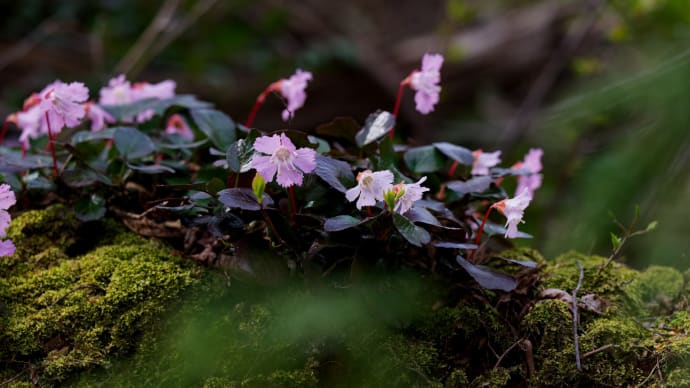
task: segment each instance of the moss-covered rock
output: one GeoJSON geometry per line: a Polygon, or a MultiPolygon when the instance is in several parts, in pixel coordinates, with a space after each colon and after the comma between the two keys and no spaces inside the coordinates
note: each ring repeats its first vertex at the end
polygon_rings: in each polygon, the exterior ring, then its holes
{"type": "Polygon", "coordinates": [[[200,269],[188,262],[175,259],[171,251],[159,243],[136,236],[110,223],[111,230],[102,234],[100,241],[92,241],[95,248],[86,254],[72,257],[70,249],[80,240],[77,231],[79,226],[73,212],[61,206],[54,206],[42,211],[29,211],[14,219],[7,235],[17,244],[17,254],[2,262],[0,290],[0,366],[3,375],[15,373],[21,375],[13,382],[21,384],[31,380],[42,385],[49,385],[63,380],[76,371],[107,364],[109,357],[125,353],[162,313],[167,310],[171,302],[201,274],[200,269]]]}

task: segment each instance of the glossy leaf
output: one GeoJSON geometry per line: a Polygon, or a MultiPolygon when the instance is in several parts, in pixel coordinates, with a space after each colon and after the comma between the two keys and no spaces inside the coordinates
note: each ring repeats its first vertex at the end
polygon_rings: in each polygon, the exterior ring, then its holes
{"type": "Polygon", "coordinates": [[[331,218],[325,220],[324,227],[324,231],[329,232],[333,232],[340,231],[355,227],[369,220],[369,218],[361,219],[347,215],[340,215],[335,217],[331,218]]]}
{"type": "Polygon", "coordinates": [[[481,193],[489,189],[493,181],[493,178],[489,176],[479,176],[470,179],[466,181],[451,181],[446,184],[447,188],[455,192],[459,195],[464,195],[470,193],[481,193]]]}
{"type": "Polygon", "coordinates": [[[62,179],[68,186],[77,188],[82,187],[89,186],[97,182],[101,182],[112,186],[112,181],[108,177],[90,169],[82,168],[69,168],[62,172],[61,177],[62,179]]]}
{"type": "Polygon", "coordinates": [[[176,171],[170,167],[162,165],[138,165],[127,163],[127,165],[130,169],[146,174],[174,173],[176,171]]]}
{"type": "Polygon", "coordinates": [[[360,128],[359,123],[354,119],[350,117],[337,117],[330,122],[319,126],[318,126],[315,131],[318,135],[345,139],[352,142],[360,128]]]}
{"type": "Polygon", "coordinates": [[[227,165],[230,170],[236,173],[243,173],[249,171],[251,168],[251,161],[255,152],[253,146],[253,139],[250,140],[246,139],[239,139],[228,147],[226,155],[227,165]]]}
{"type": "Polygon", "coordinates": [[[463,257],[458,255],[455,259],[471,277],[484,288],[494,290],[499,290],[509,292],[516,288],[518,283],[514,278],[504,273],[499,272],[489,267],[481,265],[476,265],[466,261],[463,257]]]}
{"type": "Polygon", "coordinates": [[[393,216],[393,223],[396,228],[407,241],[411,244],[420,247],[428,243],[431,238],[430,234],[424,229],[416,225],[408,219],[400,214],[394,213],[393,216]]]}
{"type": "Polygon", "coordinates": [[[230,145],[236,140],[236,131],[234,122],[224,113],[214,109],[192,109],[190,112],[193,119],[199,128],[211,141],[215,146],[221,150],[227,150],[230,145]]]}
{"type": "Polygon", "coordinates": [[[373,113],[368,116],[363,127],[355,136],[355,140],[358,146],[362,147],[379,139],[388,133],[395,125],[395,118],[390,112],[380,110],[373,113]]]}
{"type": "Polygon", "coordinates": [[[434,246],[438,248],[459,249],[477,249],[478,245],[470,243],[460,243],[448,242],[438,241],[433,243],[433,247],[434,246]]]}
{"type": "Polygon", "coordinates": [[[473,165],[474,159],[472,151],[466,148],[449,143],[445,142],[438,142],[433,144],[433,146],[446,156],[451,159],[460,163],[464,165],[473,165]]]}
{"type": "Polygon", "coordinates": [[[413,171],[417,173],[428,173],[437,171],[443,168],[446,162],[442,154],[433,146],[429,145],[429,146],[416,147],[408,149],[405,153],[403,157],[408,167],[413,171]]]}
{"type": "Polygon", "coordinates": [[[113,136],[115,147],[122,158],[126,160],[138,159],[148,155],[155,151],[155,146],[150,137],[135,128],[127,127],[117,127],[113,136]]]}
{"type": "Polygon", "coordinates": [[[84,142],[88,141],[101,140],[109,140],[113,138],[115,131],[117,127],[109,128],[94,132],[95,131],[81,131],[77,132],[72,136],[71,140],[71,144],[74,145],[84,142]]]}
{"type": "Polygon", "coordinates": [[[356,182],[349,163],[318,154],[316,154],[316,165],[315,174],[335,189],[341,192],[346,192],[348,188],[355,186],[356,182]]]}
{"type": "Polygon", "coordinates": [[[538,263],[533,261],[527,260],[520,260],[507,258],[499,257],[499,259],[512,263],[523,266],[529,268],[534,268],[538,267],[538,263]]]}
{"type": "Polygon", "coordinates": [[[194,95],[178,95],[168,99],[163,99],[151,98],[138,101],[129,104],[117,105],[104,105],[101,107],[119,121],[128,121],[132,119],[137,115],[147,110],[153,110],[156,114],[161,115],[169,108],[174,106],[178,106],[190,109],[199,109],[212,107],[210,103],[198,100],[194,95]]]}
{"type": "Polygon", "coordinates": [[[104,198],[96,194],[92,194],[81,198],[77,201],[74,207],[77,218],[83,222],[94,221],[102,218],[106,212],[106,207],[105,209],[106,202],[104,198]]]}
{"type": "MultiPolygon", "coordinates": [[[[232,188],[219,191],[218,194],[219,201],[228,207],[235,208],[239,208],[245,210],[256,211],[261,210],[262,207],[259,203],[257,198],[250,188],[232,188]]],[[[273,202],[268,195],[265,195],[263,201],[264,207],[272,205],[273,202]]]]}
{"type": "Polygon", "coordinates": [[[405,214],[406,217],[413,222],[419,222],[440,227],[444,227],[439,221],[433,214],[423,207],[416,207],[416,206],[409,209],[405,214]]]}

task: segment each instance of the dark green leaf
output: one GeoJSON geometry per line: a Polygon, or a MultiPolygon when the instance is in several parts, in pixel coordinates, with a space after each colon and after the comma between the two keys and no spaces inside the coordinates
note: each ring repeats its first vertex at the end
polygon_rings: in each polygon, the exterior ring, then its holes
{"type": "Polygon", "coordinates": [[[225,151],[236,139],[235,123],[224,113],[214,109],[193,109],[190,111],[193,119],[199,128],[211,141],[218,149],[225,151]]]}
{"type": "Polygon", "coordinates": [[[466,181],[451,181],[446,184],[447,188],[455,192],[461,196],[468,193],[481,193],[487,190],[491,185],[493,181],[493,178],[489,176],[479,176],[470,179],[466,181]]]}
{"type": "Polygon", "coordinates": [[[95,193],[91,195],[82,197],[76,203],[74,209],[75,209],[76,217],[83,222],[94,221],[102,218],[106,212],[105,203],[106,205],[105,199],[95,193]]]}
{"type": "Polygon", "coordinates": [[[432,145],[419,147],[411,148],[404,154],[404,159],[408,167],[413,171],[417,173],[428,173],[437,171],[445,166],[445,160],[442,154],[432,145]]]}
{"type": "Polygon", "coordinates": [[[439,142],[437,143],[433,143],[433,146],[449,158],[460,163],[464,165],[472,165],[474,161],[473,153],[469,149],[449,143],[445,142],[439,142]]]}
{"type": "Polygon", "coordinates": [[[117,150],[121,157],[126,160],[138,159],[148,155],[155,151],[155,146],[150,137],[135,128],[127,127],[119,127],[115,129],[114,138],[114,143],[117,150]]]}
{"type": "Polygon", "coordinates": [[[361,219],[347,215],[341,215],[331,218],[325,220],[324,225],[324,231],[329,232],[333,232],[340,231],[355,227],[364,223],[371,219],[369,218],[361,219]]]}
{"type": "Polygon", "coordinates": [[[412,207],[404,214],[408,219],[413,222],[419,222],[440,227],[444,227],[435,216],[431,214],[428,210],[423,207],[412,207]]]}
{"type": "Polygon", "coordinates": [[[499,257],[499,259],[506,261],[526,267],[531,268],[535,268],[539,265],[536,262],[528,260],[519,260],[507,258],[499,257]]]}
{"type": "MultiPolygon", "coordinates": [[[[239,208],[245,210],[258,211],[262,208],[252,190],[248,188],[232,188],[228,189],[225,189],[218,192],[219,201],[226,206],[233,208],[239,208]]],[[[265,195],[263,203],[264,207],[272,205],[273,203],[272,199],[267,195],[265,195]]]]}
{"type": "Polygon", "coordinates": [[[341,192],[346,192],[348,188],[355,186],[355,178],[353,174],[349,163],[318,154],[316,154],[316,165],[315,174],[325,181],[332,187],[341,192]]]}
{"type": "Polygon", "coordinates": [[[355,138],[356,134],[360,129],[360,126],[355,119],[348,117],[336,117],[335,119],[328,123],[320,125],[316,129],[316,134],[344,139],[351,141],[355,138]]]}
{"type": "Polygon", "coordinates": [[[113,138],[116,128],[108,128],[100,131],[81,131],[77,132],[72,136],[71,143],[73,145],[87,141],[102,140],[109,140],[113,138]]]}
{"type": "Polygon", "coordinates": [[[315,151],[320,154],[324,154],[330,152],[331,149],[329,143],[325,140],[315,136],[309,135],[308,134],[307,138],[310,144],[318,145],[317,146],[315,151]]]}
{"type": "Polygon", "coordinates": [[[428,232],[424,229],[416,225],[411,221],[405,217],[397,213],[393,213],[393,222],[395,227],[410,244],[420,247],[428,243],[431,238],[428,232]]]}
{"type": "Polygon", "coordinates": [[[130,169],[146,174],[174,173],[176,171],[168,166],[160,165],[136,165],[129,163],[126,164],[130,169]]]}
{"type": "Polygon", "coordinates": [[[196,148],[208,142],[208,138],[194,142],[190,142],[168,143],[158,143],[158,147],[162,149],[187,149],[196,148]]]}
{"type": "Polygon", "coordinates": [[[433,243],[433,246],[440,248],[457,249],[476,249],[479,247],[475,244],[469,243],[462,243],[446,242],[438,241],[433,243]]]}
{"type": "Polygon", "coordinates": [[[395,125],[395,118],[390,112],[379,110],[369,115],[366,120],[363,128],[355,135],[355,139],[358,146],[362,147],[377,140],[388,133],[395,125]]]}
{"type": "Polygon", "coordinates": [[[49,191],[53,191],[57,188],[54,182],[42,176],[40,176],[38,172],[33,172],[25,175],[22,179],[28,190],[29,189],[42,190],[49,191]]]}
{"type": "Polygon", "coordinates": [[[69,168],[62,172],[61,177],[66,184],[71,187],[83,187],[91,185],[98,181],[112,186],[112,181],[106,176],[89,169],[79,168],[69,168]]]}
{"type": "Polygon", "coordinates": [[[462,257],[458,255],[455,259],[471,277],[484,288],[494,290],[500,290],[508,292],[513,290],[517,285],[517,281],[512,277],[504,273],[493,270],[492,268],[481,265],[476,265],[467,261],[462,257]]]}

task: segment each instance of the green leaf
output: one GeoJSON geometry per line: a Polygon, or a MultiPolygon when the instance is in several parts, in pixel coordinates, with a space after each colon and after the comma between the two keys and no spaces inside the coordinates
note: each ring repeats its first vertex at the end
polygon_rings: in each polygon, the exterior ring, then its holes
{"type": "Polygon", "coordinates": [[[317,146],[316,148],[316,152],[320,154],[324,154],[330,152],[330,147],[329,143],[325,140],[315,136],[309,135],[308,134],[307,138],[310,144],[313,144],[317,146]]]}
{"type": "Polygon", "coordinates": [[[262,176],[258,173],[256,173],[252,181],[252,190],[254,194],[257,199],[257,202],[262,203],[263,199],[266,183],[262,176]]]}
{"type": "Polygon", "coordinates": [[[486,191],[491,185],[493,181],[493,178],[489,176],[479,176],[470,179],[466,181],[451,181],[446,184],[447,188],[455,192],[460,196],[464,195],[468,193],[482,193],[486,191]]]}
{"type": "Polygon", "coordinates": [[[162,165],[136,165],[129,163],[126,164],[130,169],[146,174],[174,173],[176,171],[170,167],[162,165]]]}
{"type": "Polygon", "coordinates": [[[393,213],[393,223],[396,228],[407,241],[411,244],[420,247],[423,245],[428,244],[431,238],[429,233],[424,229],[416,225],[411,221],[405,217],[397,213],[393,213]]]}
{"type": "Polygon", "coordinates": [[[79,220],[84,222],[93,221],[100,219],[105,215],[106,211],[105,206],[106,202],[104,198],[96,194],[91,194],[93,195],[81,197],[75,204],[75,210],[76,216],[79,220]]]}
{"type": "Polygon", "coordinates": [[[360,126],[354,118],[348,117],[337,117],[330,122],[319,126],[318,126],[315,131],[317,135],[328,136],[343,139],[350,141],[354,139],[357,133],[360,129],[360,126]]]}
{"type": "Polygon", "coordinates": [[[224,113],[214,109],[193,109],[190,111],[193,119],[199,128],[211,141],[219,150],[227,150],[230,145],[236,140],[236,128],[234,122],[224,113]]]}
{"type": "Polygon", "coordinates": [[[620,237],[613,233],[611,233],[611,238],[612,246],[614,251],[618,250],[621,244],[622,239],[620,237]]]}
{"type": "Polygon", "coordinates": [[[119,127],[115,129],[114,138],[115,147],[122,158],[126,160],[138,159],[148,155],[155,151],[155,146],[150,137],[135,128],[127,127],[119,127]]]}
{"type": "Polygon", "coordinates": [[[494,290],[501,290],[507,292],[509,292],[516,288],[518,283],[514,278],[504,273],[496,271],[492,268],[481,265],[476,265],[469,262],[460,256],[458,255],[455,259],[471,277],[484,288],[494,290]]]}
{"type": "Polygon", "coordinates": [[[358,146],[362,147],[377,140],[388,133],[395,125],[395,118],[390,112],[379,110],[367,116],[364,127],[355,135],[355,139],[358,146]]]}
{"type": "Polygon", "coordinates": [[[371,218],[360,219],[352,216],[346,215],[340,215],[325,220],[324,225],[324,231],[329,232],[333,232],[340,231],[355,227],[369,220],[371,218]]]}
{"type": "Polygon", "coordinates": [[[428,173],[437,171],[445,166],[445,160],[442,154],[432,145],[412,148],[407,150],[404,155],[404,159],[408,167],[413,171],[417,173],[428,173]]]}
{"type": "Polygon", "coordinates": [[[109,140],[113,138],[115,131],[118,127],[114,127],[101,130],[96,132],[90,131],[81,131],[77,132],[72,136],[71,143],[73,145],[88,141],[101,140],[109,140]]]}
{"type": "MultiPolygon", "coordinates": [[[[239,208],[244,210],[257,211],[263,209],[258,200],[250,188],[230,188],[218,192],[219,201],[226,206],[233,208],[239,208]]],[[[272,205],[273,203],[272,199],[266,195],[263,199],[263,205],[264,207],[272,205]]]]}
{"type": "Polygon", "coordinates": [[[449,143],[445,142],[438,142],[433,144],[433,146],[446,156],[451,159],[460,163],[464,165],[473,165],[474,159],[472,151],[466,148],[449,143]]]}
{"type": "Polygon", "coordinates": [[[315,174],[335,189],[341,192],[345,193],[349,187],[355,187],[355,178],[349,163],[318,154],[316,154],[316,165],[315,174]]]}
{"type": "Polygon", "coordinates": [[[658,223],[655,219],[654,221],[650,222],[647,227],[646,226],[645,232],[650,232],[654,230],[655,230],[658,225],[658,223]]]}
{"type": "Polygon", "coordinates": [[[101,182],[108,185],[112,185],[112,181],[108,177],[90,169],[80,168],[69,168],[62,172],[61,177],[62,179],[68,186],[76,188],[89,186],[97,182],[101,182]]]}

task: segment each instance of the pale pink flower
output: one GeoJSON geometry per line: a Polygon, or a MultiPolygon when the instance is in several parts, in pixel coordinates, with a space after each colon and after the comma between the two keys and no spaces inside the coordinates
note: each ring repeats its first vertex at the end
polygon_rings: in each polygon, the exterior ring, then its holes
{"type": "Polygon", "coordinates": [[[295,111],[303,106],[306,100],[306,94],[305,90],[308,82],[312,79],[312,73],[297,69],[295,74],[287,79],[283,79],[280,83],[280,91],[282,95],[287,101],[287,107],[282,113],[282,120],[287,121],[293,117],[295,111]]]}
{"type": "Polygon", "coordinates": [[[134,100],[141,100],[149,98],[168,99],[175,96],[176,83],[172,80],[166,80],[155,84],[153,84],[146,82],[137,83],[132,86],[132,95],[134,100]]]}
{"type": "Polygon", "coordinates": [[[424,192],[429,191],[429,188],[420,186],[428,177],[422,177],[418,182],[410,184],[406,184],[396,185],[397,190],[402,190],[402,195],[396,202],[394,210],[400,214],[404,214],[411,208],[414,203],[422,198],[424,192]]]}
{"type": "Polygon", "coordinates": [[[303,148],[297,149],[288,137],[283,132],[279,135],[267,136],[262,136],[256,139],[254,143],[254,149],[259,152],[270,156],[255,154],[252,159],[251,164],[251,168],[255,168],[266,182],[271,182],[277,174],[276,180],[278,184],[286,188],[294,185],[300,186],[303,181],[303,174],[311,172],[317,167],[315,161],[316,153],[313,149],[307,148],[303,148]]]}
{"type": "Polygon", "coordinates": [[[0,257],[7,257],[12,256],[15,252],[16,248],[12,241],[10,240],[0,240],[0,257]]]}
{"type": "Polygon", "coordinates": [[[366,170],[359,173],[357,177],[358,185],[346,191],[346,199],[351,202],[358,198],[356,206],[359,210],[364,206],[374,206],[377,201],[382,201],[384,197],[384,193],[392,188],[392,184],[394,177],[391,171],[387,170],[373,172],[370,170],[366,170]]]}
{"type": "Polygon", "coordinates": [[[28,109],[28,110],[16,113],[16,124],[21,130],[19,141],[23,144],[26,149],[29,145],[29,139],[35,139],[43,133],[42,126],[41,124],[44,118],[38,105],[37,105],[28,109]]]}
{"type": "Polygon", "coordinates": [[[483,152],[482,150],[474,150],[473,153],[474,159],[471,174],[474,175],[489,175],[489,168],[493,167],[497,165],[501,162],[500,156],[502,151],[496,151],[492,153],[483,152]]]}
{"type": "Polygon", "coordinates": [[[186,122],[181,115],[177,114],[173,114],[167,121],[165,132],[169,134],[176,134],[189,141],[194,141],[194,133],[186,122]]]}
{"type": "Polygon", "coordinates": [[[423,114],[428,114],[434,110],[434,105],[438,103],[441,88],[438,84],[440,83],[440,70],[444,60],[442,54],[427,54],[423,55],[421,70],[414,71],[411,76],[410,83],[412,89],[416,91],[415,96],[416,109],[423,114]]]}
{"type": "Polygon", "coordinates": [[[542,175],[538,173],[543,169],[541,161],[543,153],[543,149],[530,149],[522,162],[518,162],[514,168],[526,170],[530,172],[530,175],[522,175],[518,176],[518,183],[516,193],[520,193],[525,190],[527,190],[530,197],[533,197],[534,193],[542,184],[542,175]]]}
{"type": "Polygon", "coordinates": [[[505,236],[507,238],[516,238],[518,235],[517,225],[523,222],[524,211],[532,200],[528,190],[524,190],[518,195],[513,198],[508,198],[498,202],[491,206],[500,211],[507,219],[506,225],[507,229],[505,236]]]}
{"type": "Polygon", "coordinates": [[[86,117],[91,120],[91,131],[99,131],[105,128],[107,123],[114,123],[115,121],[114,117],[104,110],[97,104],[93,102],[86,102],[85,105],[86,117]]]}
{"type": "Polygon", "coordinates": [[[82,82],[74,82],[67,84],[60,81],[56,81],[48,86],[41,93],[42,100],[39,105],[41,114],[45,115],[47,113],[51,131],[55,134],[59,133],[65,126],[72,128],[80,124],[85,114],[85,110],[83,104],[88,98],[89,91],[82,82]]]}
{"type": "Polygon", "coordinates": [[[99,103],[101,105],[122,105],[130,103],[134,101],[133,91],[130,82],[126,80],[125,75],[123,74],[110,80],[108,86],[101,88],[99,103]]]}
{"type": "Polygon", "coordinates": [[[11,220],[11,216],[7,210],[16,203],[16,198],[14,193],[11,188],[8,184],[1,184],[0,187],[0,237],[4,237],[6,233],[6,229],[9,225],[11,220]]]}

